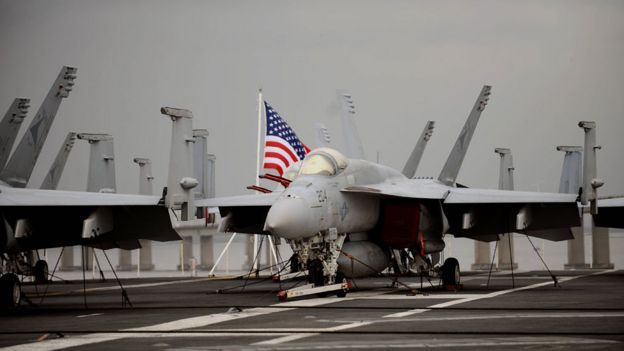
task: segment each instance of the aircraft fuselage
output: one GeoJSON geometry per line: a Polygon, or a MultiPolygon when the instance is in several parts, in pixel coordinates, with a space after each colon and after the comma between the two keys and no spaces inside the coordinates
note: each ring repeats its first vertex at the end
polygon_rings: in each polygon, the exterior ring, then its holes
{"type": "Polygon", "coordinates": [[[339,233],[367,232],[375,227],[379,219],[380,202],[378,198],[351,193],[340,192],[346,187],[373,184],[385,181],[390,182],[396,179],[406,179],[402,174],[392,168],[362,160],[355,160],[351,159],[344,170],[333,176],[300,174],[282,194],[268,212],[265,229],[275,235],[288,239],[294,240],[307,238],[315,235],[330,228],[336,228],[339,233]]]}

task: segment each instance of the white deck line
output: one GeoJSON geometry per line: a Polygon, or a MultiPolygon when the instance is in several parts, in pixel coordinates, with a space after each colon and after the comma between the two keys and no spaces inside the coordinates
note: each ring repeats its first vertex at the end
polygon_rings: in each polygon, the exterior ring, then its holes
{"type": "MultiPolygon", "coordinates": [[[[171,336],[171,333],[157,333],[159,332],[172,331],[202,327],[227,321],[292,310],[300,307],[319,306],[336,302],[357,299],[353,298],[320,298],[288,302],[275,304],[268,307],[256,308],[245,310],[239,313],[223,313],[193,317],[143,327],[124,329],[122,333],[97,333],[17,345],[7,347],[0,350],[49,351],[81,346],[127,338],[145,338],[160,334],[171,336]],[[143,333],[146,331],[154,331],[154,333],[143,333]],[[133,331],[140,331],[137,333],[127,333],[133,331]]],[[[428,306],[428,308],[442,308],[476,300],[495,297],[513,292],[531,289],[551,284],[553,282],[544,282],[524,287],[499,291],[487,294],[483,294],[428,306]]],[[[264,344],[275,345],[316,335],[310,332],[287,335],[276,333],[280,337],[263,341],[264,344]]],[[[327,328],[319,331],[331,331],[346,330],[376,323],[376,321],[364,322],[360,321],[327,328]]],[[[427,309],[420,308],[384,316],[384,318],[398,318],[420,313],[425,313],[427,309]]],[[[580,276],[560,278],[560,283],[578,278],[608,273],[614,270],[609,270],[580,276]]],[[[375,294],[359,297],[365,299],[375,295],[375,294]]],[[[179,333],[186,335],[198,335],[194,333],[179,333]]],[[[500,343],[494,345],[513,345],[506,343],[500,343]]],[[[474,346],[487,346],[488,344],[480,344],[474,346]]],[[[167,282],[159,285],[170,284],[175,282],[167,282]]],[[[192,281],[201,281],[200,278],[192,281]]],[[[150,284],[140,284],[144,285],[155,286],[150,284]]],[[[446,347],[452,347],[448,343],[446,347]]],[[[412,347],[422,347],[416,345],[412,347]]]]}

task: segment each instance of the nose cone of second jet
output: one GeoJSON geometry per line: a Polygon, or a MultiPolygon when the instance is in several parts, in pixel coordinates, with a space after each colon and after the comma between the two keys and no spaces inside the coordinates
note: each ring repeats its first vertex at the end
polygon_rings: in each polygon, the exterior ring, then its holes
{"type": "Polygon", "coordinates": [[[286,239],[298,239],[308,237],[315,234],[314,229],[310,225],[310,207],[306,200],[301,198],[285,197],[277,200],[271,207],[267,215],[264,229],[270,233],[286,239]]]}

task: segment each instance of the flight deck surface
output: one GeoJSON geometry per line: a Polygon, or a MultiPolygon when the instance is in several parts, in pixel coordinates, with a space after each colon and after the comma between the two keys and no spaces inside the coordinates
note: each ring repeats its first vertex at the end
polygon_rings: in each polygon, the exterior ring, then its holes
{"type": "MultiPolygon", "coordinates": [[[[622,350],[624,345],[624,271],[586,271],[554,271],[561,287],[556,287],[548,272],[515,272],[513,282],[510,272],[492,273],[488,287],[488,273],[465,273],[462,278],[463,290],[449,291],[439,288],[437,280],[421,281],[419,277],[400,277],[394,288],[392,277],[377,277],[354,280],[356,288],[341,299],[335,296],[302,298],[284,302],[276,300],[280,284],[267,279],[154,278],[122,279],[131,304],[122,305],[121,289],[113,278],[103,282],[87,280],[85,295],[82,281],[56,282],[48,286],[45,299],[41,299],[45,286],[27,284],[23,289],[33,305],[24,304],[19,310],[1,316],[0,347],[17,350],[89,349],[94,350],[129,349],[156,350],[184,349],[193,350],[238,350],[409,349],[430,348],[453,349],[544,349],[605,349],[622,350]]],[[[281,282],[282,289],[292,287],[297,281],[281,282]]]]}

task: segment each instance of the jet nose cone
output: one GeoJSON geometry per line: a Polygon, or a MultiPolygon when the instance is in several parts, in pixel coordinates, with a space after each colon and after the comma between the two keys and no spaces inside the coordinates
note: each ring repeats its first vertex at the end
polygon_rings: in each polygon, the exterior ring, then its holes
{"type": "Polygon", "coordinates": [[[273,234],[286,239],[297,239],[310,236],[315,232],[310,233],[310,208],[308,202],[301,198],[286,197],[278,200],[272,205],[267,215],[265,223],[265,230],[273,234]]]}

